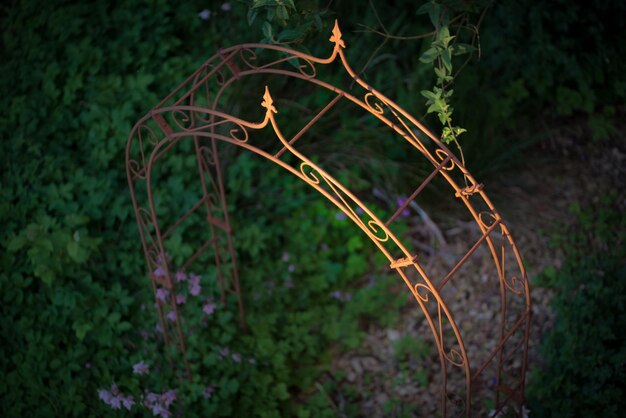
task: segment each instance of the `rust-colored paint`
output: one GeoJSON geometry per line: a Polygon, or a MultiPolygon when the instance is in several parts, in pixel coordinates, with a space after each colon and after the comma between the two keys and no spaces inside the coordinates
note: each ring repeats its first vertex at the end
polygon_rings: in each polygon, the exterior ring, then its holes
{"type": "MultiPolygon", "coordinates": [[[[236,256],[217,147],[218,141],[247,149],[295,175],[338,207],[378,248],[388,260],[389,266],[402,279],[420,307],[432,331],[441,367],[441,415],[470,417],[481,400],[473,398],[472,386],[489,365],[497,368],[494,415],[504,410],[522,415],[530,318],[530,297],[528,280],[519,252],[506,225],[486,195],[484,189],[445,145],[407,112],[359,78],[349,65],[344,54],[345,43],[336,21],[330,39],[334,47],[330,56],[322,59],[280,46],[261,44],[243,44],[219,51],[135,125],[130,135],[126,151],[126,167],[129,184],[153,291],[158,285],[171,290],[166,303],[156,298],[165,344],[177,350],[190,377],[183,332],[174,295],[176,284],[167,261],[165,238],[194,213],[205,209],[209,237],[182,266],[187,267],[209,248],[213,248],[218,279],[223,300],[231,293],[238,299],[240,325],[245,328],[245,313],[241,295],[236,256]],[[433,169],[392,217],[384,222],[345,186],[295,148],[294,144],[329,110],[341,100],[349,100],[391,128],[432,164],[433,169]],[[406,246],[389,228],[396,219],[436,176],[442,176],[451,187],[455,198],[460,199],[482,232],[480,238],[443,279],[429,278],[420,264],[417,250],[406,246]],[[481,244],[488,245],[498,275],[501,305],[498,341],[481,364],[473,364],[468,356],[462,333],[440,292],[457,274],[460,268],[481,244]],[[274,116],[281,110],[275,105],[269,89],[265,87],[260,107],[265,110],[260,122],[252,122],[217,110],[217,105],[224,90],[234,82],[255,74],[270,74],[301,79],[333,92],[337,95],[292,138],[285,138],[274,116]],[[152,177],[153,167],[175,144],[183,140],[193,140],[202,188],[202,198],[163,233],[155,210],[152,177]],[[364,90],[351,93],[318,79],[316,66],[330,64],[339,61],[347,74],[364,90]],[[278,152],[271,154],[255,146],[249,139],[249,132],[271,129],[281,147],[278,152]],[[462,373],[465,388],[455,393],[447,384],[452,373],[462,373]],[[508,322],[512,298],[520,298],[524,309],[516,315],[512,326],[508,322]],[[256,51],[280,52],[281,58],[260,65],[256,51]],[[164,320],[164,307],[178,314],[173,324],[164,320]],[[229,135],[220,134],[216,129],[225,123],[233,126],[229,135]],[[504,267],[505,253],[514,255],[515,265],[504,267]],[[287,152],[298,162],[290,165],[280,158],[287,152]],[[294,58],[304,63],[296,69],[285,65],[294,58]],[[208,83],[211,79],[220,88],[212,97],[208,83]],[[513,355],[519,360],[514,370],[506,369],[513,355]],[[524,337],[511,348],[512,335],[522,333],[524,337]],[[197,98],[206,94],[207,104],[198,104],[197,98]],[[426,136],[427,145],[416,134],[417,130],[426,136]],[[461,185],[453,178],[453,173],[463,178],[461,185]],[[164,273],[158,276],[153,273],[158,267],[164,273]]],[[[460,318],[465,312],[455,312],[460,318]]],[[[170,364],[175,360],[170,353],[170,364]]]]}

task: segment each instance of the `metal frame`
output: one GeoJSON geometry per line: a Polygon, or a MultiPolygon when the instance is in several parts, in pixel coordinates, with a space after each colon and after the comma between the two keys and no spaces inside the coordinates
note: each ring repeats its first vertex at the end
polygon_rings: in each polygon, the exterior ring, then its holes
{"type": "MultiPolygon", "coordinates": [[[[185,262],[184,268],[210,247],[213,251],[222,298],[233,295],[237,298],[241,325],[246,326],[230,220],[228,213],[217,144],[226,143],[251,151],[288,171],[316,190],[344,213],[372,242],[388,260],[389,266],[406,285],[420,307],[430,327],[438,354],[441,373],[441,416],[469,416],[479,411],[473,388],[486,378],[485,369],[496,369],[494,416],[504,410],[522,416],[530,319],[531,315],[529,285],[520,254],[506,225],[488,198],[483,188],[444,144],[406,111],[359,78],[348,63],[344,54],[345,44],[336,21],[330,41],[334,46],[331,56],[323,59],[276,45],[246,44],[220,50],[159,104],[137,122],[130,135],[126,151],[127,176],[153,290],[161,287],[171,290],[166,302],[156,299],[163,334],[167,345],[178,350],[188,372],[189,368],[180,315],[173,324],[164,320],[164,311],[179,312],[174,298],[175,281],[167,259],[165,239],[193,214],[204,212],[210,238],[185,262]],[[295,148],[294,144],[329,110],[341,100],[349,100],[389,127],[432,164],[433,169],[398,210],[386,221],[381,219],[349,189],[295,148]],[[419,254],[404,243],[390,229],[397,218],[437,175],[444,178],[451,187],[454,194],[464,205],[481,232],[481,236],[444,277],[429,277],[419,260],[419,254]],[[496,270],[501,301],[499,316],[499,336],[494,348],[475,364],[470,361],[462,333],[442,294],[444,287],[458,278],[458,271],[481,245],[489,249],[496,270]],[[278,111],[267,86],[261,103],[264,113],[259,122],[253,122],[219,111],[218,105],[225,89],[243,78],[260,74],[270,74],[303,80],[335,93],[335,97],[294,136],[285,138],[275,117],[278,111]],[[167,229],[161,227],[155,207],[153,168],[174,145],[183,140],[193,141],[202,190],[202,198],[167,229]],[[337,64],[362,88],[354,94],[317,78],[317,66],[337,64]],[[273,154],[254,146],[253,131],[272,130],[281,148],[273,154]],[[256,51],[280,53],[279,59],[262,62],[256,51]],[[283,157],[288,152],[297,163],[288,164],[283,157]],[[288,64],[295,60],[300,64],[296,69],[288,64]]],[[[456,312],[460,318],[468,313],[456,312]]]]}

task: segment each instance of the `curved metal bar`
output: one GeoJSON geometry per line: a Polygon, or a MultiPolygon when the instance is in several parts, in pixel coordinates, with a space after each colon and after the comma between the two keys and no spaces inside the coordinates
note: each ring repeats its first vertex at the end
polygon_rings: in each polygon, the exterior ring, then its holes
{"type": "MultiPolygon", "coordinates": [[[[186,137],[211,139],[216,154],[215,141],[226,142],[251,151],[287,170],[315,189],[336,206],[362,230],[385,256],[412,293],[422,310],[434,337],[439,355],[442,375],[442,412],[445,417],[450,398],[447,386],[448,368],[462,368],[465,375],[466,392],[464,399],[465,416],[469,416],[471,407],[472,379],[479,375],[493,357],[497,355],[499,374],[503,369],[503,348],[512,333],[506,327],[509,297],[524,297],[525,310],[516,322],[514,328],[523,326],[524,335],[520,383],[513,389],[523,398],[530,315],[530,290],[526,272],[518,249],[507,228],[482,187],[447,147],[418,121],[390,99],[364,82],[350,66],[344,53],[345,44],[336,21],[330,39],[334,46],[329,58],[319,58],[280,46],[260,44],[245,44],[224,49],[207,61],[153,110],[137,122],[130,135],[126,150],[126,169],[145,254],[150,265],[156,263],[150,253],[155,247],[163,255],[161,232],[153,210],[147,222],[135,195],[135,182],[144,181],[147,185],[148,203],[152,209],[151,172],[153,163],[179,140],[186,137]],[[336,93],[335,101],[345,98],[376,117],[408,142],[434,166],[435,170],[410,198],[415,198],[429,181],[439,173],[450,185],[456,197],[461,200],[483,234],[481,238],[438,285],[434,285],[413,254],[388,228],[395,218],[384,223],[347,188],[301,153],[283,135],[274,116],[277,112],[267,86],[261,105],[266,110],[263,120],[257,123],[244,120],[217,110],[222,95],[229,86],[245,77],[258,74],[270,74],[301,79],[336,93]],[[489,250],[495,265],[500,289],[501,307],[500,340],[495,350],[473,376],[461,333],[439,291],[483,241],[489,250]],[[294,167],[250,144],[248,130],[264,129],[269,123],[284,149],[298,159],[299,164],[294,167]],[[337,61],[337,56],[344,70],[365,92],[361,98],[342,89],[318,79],[316,65],[326,65],[337,61]],[[259,63],[255,49],[272,50],[285,56],[266,63],[259,63]],[[512,252],[520,274],[509,277],[505,264],[506,245],[512,252]],[[195,105],[195,93],[202,85],[206,90],[208,107],[195,105]],[[281,69],[281,65],[295,59],[304,61],[297,71],[281,69]],[[218,90],[211,103],[207,82],[217,76],[218,90]],[[216,133],[215,128],[226,123],[234,124],[228,136],[216,133]],[[435,146],[434,154],[422,142],[415,132],[422,132],[435,146]],[[405,272],[404,268],[414,268],[421,280],[413,284],[405,272]],[[450,327],[456,344],[449,346],[443,328],[450,327]],[[466,185],[458,185],[451,174],[458,170],[466,185]],[[492,236],[498,231],[497,225],[503,242],[499,249],[492,236]],[[163,132],[160,136],[147,122],[153,119],[163,132]],[[431,302],[436,304],[436,316],[432,316],[427,308],[431,302]],[[398,258],[385,245],[392,244],[402,256],[398,258]],[[131,156],[133,141],[140,151],[137,157],[131,156]],[[474,203],[481,203],[487,210],[477,210],[474,203]],[[176,98],[190,83],[191,87],[180,97],[176,98]],[[146,162],[147,146],[153,147],[146,162]],[[365,216],[360,216],[354,208],[361,208],[365,216]],[[148,222],[154,230],[155,238],[148,230],[148,222]],[[230,78],[224,74],[227,68],[232,72],[230,78]],[[165,121],[164,116],[169,116],[171,123],[165,121]]],[[[496,408],[500,411],[511,397],[510,393],[496,408]]],[[[229,233],[229,244],[232,253],[232,237],[229,233]]],[[[223,187],[219,178],[219,189],[223,195],[223,187]]]]}

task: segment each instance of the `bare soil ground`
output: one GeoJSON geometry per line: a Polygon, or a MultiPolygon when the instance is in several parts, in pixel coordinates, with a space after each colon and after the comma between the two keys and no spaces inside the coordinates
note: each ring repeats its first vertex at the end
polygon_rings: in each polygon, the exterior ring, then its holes
{"type": "MultiPolygon", "coordinates": [[[[619,140],[599,145],[579,140],[580,132],[574,129],[560,131],[554,139],[543,143],[543,148],[535,150],[527,164],[499,179],[485,182],[485,189],[506,222],[523,257],[531,285],[532,313],[528,362],[529,370],[541,366],[542,360],[539,348],[543,338],[555,320],[550,308],[551,290],[533,286],[533,278],[549,266],[559,268],[564,260],[560,249],[549,247],[549,235],[557,228],[566,228],[573,218],[568,209],[571,205],[596,199],[609,188],[624,191],[626,187],[626,154],[623,141],[619,140]]],[[[339,387],[350,387],[363,396],[358,400],[359,415],[370,417],[438,417],[440,399],[438,350],[431,348],[419,356],[399,357],[397,352],[400,340],[409,337],[432,345],[431,332],[412,296],[402,284],[397,291],[407,294],[407,308],[402,312],[400,324],[393,328],[371,327],[361,346],[336,359],[333,369],[341,371],[342,380],[339,387]]],[[[485,277],[486,266],[493,266],[491,255],[486,249],[480,249],[462,272],[462,279],[455,279],[446,299],[465,335],[470,336],[466,342],[468,349],[493,347],[497,340],[497,317],[500,298],[498,293],[489,293],[485,277]],[[476,320],[472,329],[464,328],[463,314],[476,320]]],[[[462,254],[481,234],[473,222],[463,222],[452,219],[438,224],[447,245],[432,250],[421,262],[429,267],[429,275],[445,274],[455,264],[455,254],[462,254]]],[[[329,400],[339,416],[344,416],[345,399],[340,391],[329,400]]],[[[486,397],[492,396],[494,387],[487,382],[478,391],[486,397]]],[[[416,239],[429,231],[416,231],[416,239]]]]}

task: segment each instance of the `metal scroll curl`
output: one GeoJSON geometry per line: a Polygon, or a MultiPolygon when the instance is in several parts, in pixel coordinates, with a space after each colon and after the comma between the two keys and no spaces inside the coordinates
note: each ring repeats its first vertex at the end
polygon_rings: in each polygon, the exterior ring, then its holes
{"type": "MultiPolygon", "coordinates": [[[[464,368],[466,364],[466,360],[459,350],[452,348],[446,351],[444,343],[443,332],[443,326],[442,303],[439,298],[435,297],[435,302],[437,305],[437,315],[436,330],[433,330],[434,334],[438,341],[438,344],[441,348],[441,352],[446,361],[455,367],[464,368]]],[[[429,303],[430,301],[429,294],[435,295],[432,289],[427,283],[418,283],[414,285],[415,293],[423,303],[429,303]]],[[[430,316],[425,309],[424,313],[430,316]]]]}
{"type": "Polygon", "coordinates": [[[310,162],[306,161],[302,161],[299,166],[300,171],[302,174],[301,178],[311,185],[322,185],[321,180],[331,189],[334,203],[337,206],[374,239],[380,242],[385,242],[389,239],[389,235],[386,229],[380,221],[371,217],[365,222],[360,218],[367,213],[359,202],[340,192],[334,179],[329,177],[319,168],[310,162]],[[363,210],[363,215],[359,215],[351,208],[354,205],[363,210]],[[347,199],[349,199],[353,205],[348,203],[347,199]]]}

